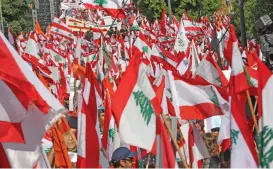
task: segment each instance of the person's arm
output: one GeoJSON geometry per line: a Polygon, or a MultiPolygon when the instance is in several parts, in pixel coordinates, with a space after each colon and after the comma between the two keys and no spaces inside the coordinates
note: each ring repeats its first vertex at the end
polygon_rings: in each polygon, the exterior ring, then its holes
{"type": "Polygon", "coordinates": [[[54,161],[54,149],[52,146],[52,149],[48,152],[47,157],[50,165],[52,166],[54,161]]]}

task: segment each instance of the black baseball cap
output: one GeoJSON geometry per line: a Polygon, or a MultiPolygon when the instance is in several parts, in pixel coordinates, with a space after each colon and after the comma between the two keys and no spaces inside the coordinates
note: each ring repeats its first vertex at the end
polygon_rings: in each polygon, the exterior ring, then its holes
{"type": "Polygon", "coordinates": [[[135,152],[131,152],[128,148],[124,147],[120,147],[118,148],[113,152],[112,159],[113,162],[117,162],[124,159],[128,158],[132,158],[136,156],[136,153],[135,152]]]}

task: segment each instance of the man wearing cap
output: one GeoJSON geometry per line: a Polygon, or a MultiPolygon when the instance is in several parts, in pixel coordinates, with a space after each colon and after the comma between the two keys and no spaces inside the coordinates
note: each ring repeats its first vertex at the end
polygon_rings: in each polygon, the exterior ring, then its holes
{"type": "Polygon", "coordinates": [[[112,161],[111,161],[115,169],[116,168],[132,168],[134,162],[133,161],[133,157],[137,156],[135,152],[131,152],[128,148],[124,147],[120,147],[116,149],[113,153],[112,157],[112,161]]]}

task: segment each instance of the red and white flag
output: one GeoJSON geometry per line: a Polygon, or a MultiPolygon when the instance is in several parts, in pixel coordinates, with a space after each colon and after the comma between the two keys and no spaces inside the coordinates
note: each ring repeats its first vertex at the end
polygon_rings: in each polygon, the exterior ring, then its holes
{"type": "Polygon", "coordinates": [[[200,78],[190,79],[185,79],[174,74],[174,82],[171,87],[172,87],[172,91],[181,91],[179,92],[173,92],[173,98],[175,102],[179,107],[180,113],[180,118],[190,120],[195,119],[204,119],[213,116],[218,115],[229,114],[229,105],[226,90],[212,85],[200,78]]]}
{"type": "MultiPolygon", "coordinates": [[[[95,9],[101,9],[108,13],[109,14],[113,17],[121,18],[125,18],[126,17],[125,14],[122,9],[124,5],[124,3],[123,5],[124,0],[82,0],[83,4],[88,8],[95,9]]],[[[130,1],[129,0],[125,0],[125,1],[127,5],[130,1]]]]}
{"type": "Polygon", "coordinates": [[[18,54],[6,39],[2,33],[0,33],[0,56],[1,54],[0,63],[1,64],[0,71],[0,88],[1,92],[0,101],[0,141],[4,150],[11,167],[16,168],[31,168],[36,164],[40,157],[40,151],[41,141],[44,135],[45,131],[49,129],[65,111],[64,107],[59,102],[42,83],[32,71],[29,66],[18,54]]]}
{"type": "Polygon", "coordinates": [[[81,105],[79,106],[81,110],[79,111],[78,118],[78,154],[77,167],[80,168],[96,168],[99,166],[100,156],[100,151],[99,136],[96,129],[97,117],[98,119],[97,110],[97,104],[95,90],[95,85],[94,81],[96,80],[93,72],[90,65],[87,65],[86,76],[86,78],[81,105]]]}
{"type": "Polygon", "coordinates": [[[129,66],[126,71],[119,85],[117,90],[112,99],[112,107],[113,113],[117,126],[119,130],[119,134],[121,138],[125,143],[139,147],[155,153],[156,123],[156,113],[161,113],[162,111],[159,102],[146,74],[145,66],[140,62],[139,54],[138,56],[134,55],[131,61],[129,66]]]}

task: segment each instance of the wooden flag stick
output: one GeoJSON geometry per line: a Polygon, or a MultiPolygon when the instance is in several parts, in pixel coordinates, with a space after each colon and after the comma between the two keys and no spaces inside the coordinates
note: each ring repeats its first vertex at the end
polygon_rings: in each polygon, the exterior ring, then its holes
{"type": "Polygon", "coordinates": [[[186,161],[181,152],[181,150],[180,150],[176,140],[175,139],[175,138],[171,130],[169,125],[167,124],[167,120],[164,114],[162,112],[161,116],[164,122],[168,132],[172,140],[179,155],[182,161],[185,168],[189,168],[189,167],[186,161]]]}
{"type": "Polygon", "coordinates": [[[252,118],[254,122],[255,130],[256,128],[256,133],[260,132],[259,131],[256,118],[253,106],[249,92],[249,90],[246,90],[247,97],[249,106],[251,112],[252,118]]]}
{"type": "Polygon", "coordinates": [[[149,152],[147,159],[146,169],[148,169],[150,160],[150,154],[149,152]]]}
{"type": "Polygon", "coordinates": [[[257,96],[256,99],[254,106],[254,112],[256,112],[258,100],[257,102],[257,96]]]}

